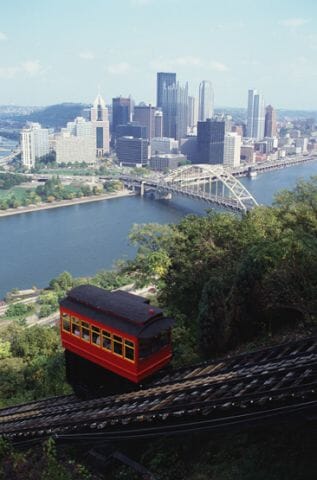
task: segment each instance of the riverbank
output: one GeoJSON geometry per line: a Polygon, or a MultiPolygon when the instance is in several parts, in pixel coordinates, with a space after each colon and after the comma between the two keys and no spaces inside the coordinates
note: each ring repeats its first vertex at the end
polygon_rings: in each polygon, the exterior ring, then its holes
{"type": "Polygon", "coordinates": [[[94,195],[87,197],[80,198],[76,198],[71,200],[65,200],[55,201],[51,203],[42,203],[38,205],[30,205],[23,207],[19,207],[15,209],[11,209],[0,211],[0,218],[15,215],[25,213],[29,213],[44,210],[70,206],[80,204],[95,202],[134,195],[136,195],[131,191],[126,189],[119,192],[110,193],[99,195],[94,195]]]}

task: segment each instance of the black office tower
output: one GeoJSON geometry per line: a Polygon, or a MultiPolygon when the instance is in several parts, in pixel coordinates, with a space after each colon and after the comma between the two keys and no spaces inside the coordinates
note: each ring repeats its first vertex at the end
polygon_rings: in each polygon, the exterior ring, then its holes
{"type": "Polygon", "coordinates": [[[198,163],[217,164],[223,164],[224,160],[224,141],[226,130],[226,123],[225,119],[222,118],[218,119],[207,119],[206,121],[198,122],[197,133],[197,151],[198,155],[197,159],[198,163]]]}
{"type": "Polygon", "coordinates": [[[132,103],[132,99],[130,98],[117,97],[112,99],[112,132],[115,136],[116,132],[117,125],[124,125],[130,123],[132,119],[132,109],[133,105],[132,103]]]}

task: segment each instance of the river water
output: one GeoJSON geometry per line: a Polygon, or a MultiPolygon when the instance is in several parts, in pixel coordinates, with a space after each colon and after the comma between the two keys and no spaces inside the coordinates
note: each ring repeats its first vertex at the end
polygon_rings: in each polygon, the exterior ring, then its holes
{"type": "Polygon", "coordinates": [[[13,149],[17,147],[17,142],[0,136],[0,159],[10,154],[13,149]]]}
{"type": "MultiPolygon", "coordinates": [[[[28,288],[32,286],[45,287],[51,279],[64,271],[68,271],[75,276],[93,275],[98,270],[111,268],[117,259],[134,257],[135,250],[128,242],[128,234],[133,224],[155,222],[162,223],[176,223],[188,213],[205,214],[206,204],[187,199],[178,199],[170,201],[158,201],[137,197],[123,197],[115,199],[17,215],[0,219],[0,299],[13,288],[28,288]]],[[[255,179],[242,178],[241,181],[260,203],[271,204],[274,194],[281,189],[292,189],[299,178],[307,179],[312,175],[317,175],[317,161],[258,175],[255,179]]]]}

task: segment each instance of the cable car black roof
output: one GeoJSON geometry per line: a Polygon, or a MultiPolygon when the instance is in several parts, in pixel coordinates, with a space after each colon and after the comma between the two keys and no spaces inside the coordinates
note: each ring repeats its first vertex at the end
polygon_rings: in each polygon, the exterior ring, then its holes
{"type": "Polygon", "coordinates": [[[149,337],[159,333],[159,331],[169,328],[173,323],[172,319],[164,317],[161,309],[150,305],[147,299],[124,291],[119,290],[112,292],[103,289],[92,285],[81,285],[70,290],[67,295],[60,303],[60,306],[89,318],[106,326],[112,327],[124,332],[141,337],[149,337]]]}

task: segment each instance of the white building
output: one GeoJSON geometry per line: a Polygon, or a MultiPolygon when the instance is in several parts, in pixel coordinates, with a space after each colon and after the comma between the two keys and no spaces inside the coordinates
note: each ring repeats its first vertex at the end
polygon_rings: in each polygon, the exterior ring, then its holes
{"type": "Polygon", "coordinates": [[[198,107],[197,103],[196,98],[192,96],[188,96],[188,124],[189,132],[195,132],[197,127],[198,113],[198,107]]]}
{"type": "Polygon", "coordinates": [[[157,109],[154,115],[154,126],[155,124],[154,131],[154,137],[162,137],[163,135],[163,112],[157,109]]]}
{"type": "Polygon", "coordinates": [[[81,163],[84,162],[88,164],[94,164],[96,159],[96,152],[95,139],[93,135],[89,136],[78,136],[72,135],[68,132],[64,132],[56,136],[56,159],[57,163],[73,163],[77,162],[81,163]]]}
{"type": "Polygon", "coordinates": [[[68,122],[67,127],[62,129],[60,134],[55,136],[56,159],[57,163],[66,163],[84,162],[90,164],[94,164],[96,159],[96,140],[94,127],[91,121],[86,121],[83,117],[78,117],[72,122],[68,122]]]}
{"type": "Polygon", "coordinates": [[[179,142],[176,140],[172,138],[162,137],[161,138],[157,137],[156,138],[152,138],[150,143],[151,147],[151,151],[152,155],[157,154],[155,153],[164,154],[170,154],[170,153],[178,151],[179,146],[179,142]]]}
{"type": "Polygon", "coordinates": [[[66,128],[62,129],[62,133],[67,132],[71,134],[71,135],[80,136],[94,136],[95,134],[92,122],[87,121],[82,117],[76,117],[76,119],[72,122],[68,122],[66,128]]]}
{"type": "Polygon", "coordinates": [[[223,164],[227,166],[234,167],[239,166],[240,164],[241,137],[235,132],[225,133],[224,142],[224,160],[223,164]]]}
{"type": "Polygon", "coordinates": [[[304,137],[300,137],[295,139],[295,145],[297,148],[301,148],[301,153],[307,153],[308,142],[308,138],[304,137]]]}
{"type": "Polygon", "coordinates": [[[40,124],[36,123],[28,123],[26,128],[22,129],[20,139],[22,154],[22,162],[25,167],[29,169],[35,166],[35,161],[41,157],[49,153],[49,134],[48,129],[42,128],[40,124]]]}
{"type": "Polygon", "coordinates": [[[200,121],[206,121],[207,118],[212,118],[214,111],[214,94],[212,84],[210,81],[204,80],[199,84],[199,96],[198,119],[200,121]]]}
{"type": "Polygon", "coordinates": [[[252,138],[256,140],[261,140],[264,138],[265,120],[265,110],[264,99],[262,95],[256,90],[248,90],[248,99],[247,122],[247,137],[252,138]]]}

